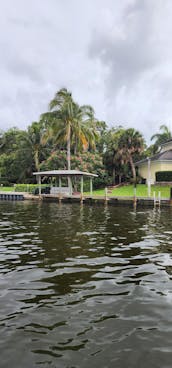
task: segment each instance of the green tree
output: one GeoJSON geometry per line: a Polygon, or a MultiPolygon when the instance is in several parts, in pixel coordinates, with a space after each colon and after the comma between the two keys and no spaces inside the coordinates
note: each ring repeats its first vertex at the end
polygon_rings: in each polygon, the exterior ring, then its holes
{"type": "Polygon", "coordinates": [[[28,128],[27,132],[25,132],[25,136],[23,138],[23,151],[26,150],[30,151],[33,156],[34,163],[36,171],[39,171],[40,167],[40,164],[41,156],[43,156],[43,149],[42,138],[44,130],[44,127],[42,122],[41,121],[39,122],[33,122],[28,128]]]}
{"type": "Polygon", "coordinates": [[[120,151],[119,150],[119,141],[121,136],[124,131],[125,130],[121,127],[116,127],[118,128],[113,128],[107,132],[104,136],[104,150],[105,150],[104,154],[104,158],[103,160],[106,167],[108,171],[111,175],[113,184],[117,183],[116,182],[116,178],[118,175],[119,179],[119,183],[121,180],[123,166],[122,161],[122,156],[120,151]]]}
{"type": "Polygon", "coordinates": [[[143,137],[141,133],[133,128],[129,128],[129,129],[124,130],[119,139],[118,146],[120,156],[121,155],[123,164],[124,163],[129,163],[131,168],[132,174],[134,181],[136,181],[136,172],[135,168],[134,161],[133,162],[134,155],[139,154],[144,150],[145,145],[143,137]]]}
{"type": "Polygon", "coordinates": [[[161,145],[167,141],[167,140],[172,139],[172,134],[170,130],[167,125],[164,124],[160,126],[160,129],[159,127],[160,132],[155,134],[151,137],[151,141],[155,140],[154,147],[154,153],[156,153],[161,145]]]}
{"type": "Polygon", "coordinates": [[[26,132],[22,130],[15,128],[10,128],[8,131],[4,132],[1,140],[2,144],[0,147],[0,167],[1,183],[6,182],[13,183],[17,182],[21,180],[24,181],[27,176],[31,176],[32,168],[32,157],[26,146],[23,146],[23,142],[25,139],[26,132]]]}
{"type": "Polygon", "coordinates": [[[82,148],[87,149],[89,145],[94,147],[97,133],[94,115],[94,111],[91,107],[86,105],[80,106],[73,101],[72,95],[65,87],[56,93],[54,99],[51,100],[49,107],[50,111],[42,115],[41,119],[42,118],[45,123],[46,129],[43,139],[44,144],[49,139],[53,139],[54,144],[60,144],[64,148],[65,143],[67,146],[67,157],[68,169],[72,168],[71,167],[71,145],[73,145],[76,154],[78,147],[80,150],[82,146],[82,148]]]}

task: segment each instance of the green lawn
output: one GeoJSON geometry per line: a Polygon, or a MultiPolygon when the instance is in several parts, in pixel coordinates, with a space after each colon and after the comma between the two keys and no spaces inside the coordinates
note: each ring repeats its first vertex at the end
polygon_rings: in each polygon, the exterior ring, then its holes
{"type": "MultiPolygon", "coordinates": [[[[132,185],[127,185],[112,190],[112,194],[108,192],[108,196],[125,196],[129,197],[134,195],[134,186],[132,185]]],[[[151,186],[151,195],[153,198],[153,192],[155,191],[157,198],[159,190],[161,193],[161,198],[169,198],[170,196],[170,186],[151,186]]],[[[139,197],[148,197],[148,191],[147,186],[142,184],[138,184],[136,188],[136,196],[139,197]]],[[[104,189],[101,189],[93,191],[93,195],[101,196],[105,196],[105,191],[104,189]]],[[[15,191],[15,188],[13,187],[0,187],[0,191],[15,191]]],[[[86,195],[88,195],[91,193],[87,192],[83,193],[86,195]]]]}
{"type": "Polygon", "coordinates": [[[15,190],[15,188],[13,187],[8,187],[2,186],[1,188],[0,186],[0,191],[6,191],[10,192],[10,191],[14,192],[15,190]]]}
{"type": "MultiPolygon", "coordinates": [[[[108,193],[108,196],[133,196],[134,194],[134,189],[133,185],[127,185],[112,190],[112,193],[108,193]]],[[[153,186],[152,184],[151,189],[151,195],[153,198],[153,192],[155,191],[157,197],[159,190],[161,193],[161,197],[168,198],[170,197],[170,187],[168,186],[153,186]]],[[[142,184],[138,184],[136,188],[136,196],[139,197],[148,197],[148,191],[147,186],[142,184]]],[[[105,196],[105,190],[103,189],[99,189],[101,190],[97,190],[93,191],[93,195],[96,195],[105,196]]],[[[84,194],[88,194],[89,196],[89,192],[84,194]]]]}

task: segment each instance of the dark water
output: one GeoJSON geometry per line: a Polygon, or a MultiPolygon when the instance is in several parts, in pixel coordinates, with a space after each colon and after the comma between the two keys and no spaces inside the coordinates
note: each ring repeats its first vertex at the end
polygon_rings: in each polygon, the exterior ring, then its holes
{"type": "Polygon", "coordinates": [[[79,205],[65,205],[22,202],[0,202],[0,368],[64,367],[68,368],[81,367],[127,367],[157,367],[164,368],[172,368],[172,209],[135,211],[129,208],[80,207],[79,205]]]}

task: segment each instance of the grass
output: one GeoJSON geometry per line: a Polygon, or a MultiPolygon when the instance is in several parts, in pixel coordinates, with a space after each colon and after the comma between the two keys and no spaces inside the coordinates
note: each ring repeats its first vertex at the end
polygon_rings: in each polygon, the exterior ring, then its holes
{"type": "Polygon", "coordinates": [[[2,186],[1,188],[0,186],[0,191],[11,192],[11,191],[14,192],[15,190],[15,188],[13,187],[8,187],[2,186]]]}
{"type": "MultiPolygon", "coordinates": [[[[108,193],[108,196],[125,196],[130,197],[134,196],[134,186],[132,185],[126,185],[118,188],[114,189],[113,189],[111,193],[108,193]]],[[[151,188],[151,195],[153,198],[153,192],[155,191],[157,198],[159,190],[161,193],[161,198],[169,198],[170,196],[170,186],[156,186],[152,185],[151,188]]],[[[136,196],[139,197],[148,197],[148,189],[146,185],[142,184],[138,184],[136,188],[136,196]]],[[[105,196],[105,191],[104,189],[101,189],[93,191],[93,195],[101,196],[105,196]]],[[[89,196],[89,193],[85,193],[83,194],[88,194],[89,196]]]]}
{"type": "MultiPolygon", "coordinates": [[[[131,197],[134,196],[134,189],[133,185],[126,185],[115,189],[113,189],[111,193],[108,193],[108,196],[112,196],[116,197],[121,196],[131,197]]],[[[169,198],[170,196],[170,186],[153,186],[152,184],[151,189],[151,194],[152,198],[154,190],[157,198],[159,190],[161,193],[161,198],[169,198]]],[[[142,184],[138,184],[136,188],[136,196],[139,197],[148,197],[148,189],[146,185],[142,184]]],[[[105,196],[105,190],[103,189],[99,189],[94,191],[93,190],[93,195],[96,196],[105,196]]],[[[9,192],[11,191],[15,191],[15,187],[0,187],[0,191],[5,191],[9,192]]],[[[84,193],[86,195],[90,195],[89,191],[84,193]]]]}

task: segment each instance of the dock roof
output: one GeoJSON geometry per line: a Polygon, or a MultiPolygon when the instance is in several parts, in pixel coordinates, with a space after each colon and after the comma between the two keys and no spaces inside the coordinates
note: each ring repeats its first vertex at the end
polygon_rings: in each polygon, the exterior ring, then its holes
{"type": "Polygon", "coordinates": [[[33,175],[42,176],[74,176],[76,177],[77,176],[97,177],[98,177],[98,175],[93,173],[85,172],[77,170],[53,170],[49,171],[44,171],[34,172],[33,175]]]}

